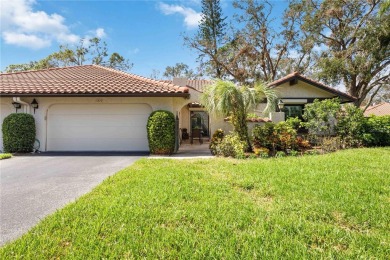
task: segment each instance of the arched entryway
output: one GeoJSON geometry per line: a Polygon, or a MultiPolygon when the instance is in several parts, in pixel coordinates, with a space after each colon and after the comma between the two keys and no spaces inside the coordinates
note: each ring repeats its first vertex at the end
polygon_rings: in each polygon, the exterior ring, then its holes
{"type": "Polygon", "coordinates": [[[208,142],[210,139],[210,118],[208,113],[201,104],[196,102],[186,104],[180,111],[179,126],[181,133],[181,144],[186,143],[198,143],[202,144],[204,142],[208,142]]]}

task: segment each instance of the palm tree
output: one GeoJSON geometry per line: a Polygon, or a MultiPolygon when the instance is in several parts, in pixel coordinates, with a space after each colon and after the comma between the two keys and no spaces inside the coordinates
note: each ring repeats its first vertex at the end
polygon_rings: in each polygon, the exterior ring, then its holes
{"type": "Polygon", "coordinates": [[[253,89],[246,86],[237,86],[233,83],[229,81],[216,80],[215,83],[205,88],[204,92],[201,97],[201,102],[210,113],[221,116],[230,116],[233,129],[240,137],[242,141],[246,142],[247,150],[251,150],[250,140],[248,132],[247,119],[247,114],[260,102],[265,99],[267,100],[267,105],[266,110],[269,111],[274,109],[277,97],[277,96],[274,90],[266,87],[263,83],[256,83],[253,89]]]}

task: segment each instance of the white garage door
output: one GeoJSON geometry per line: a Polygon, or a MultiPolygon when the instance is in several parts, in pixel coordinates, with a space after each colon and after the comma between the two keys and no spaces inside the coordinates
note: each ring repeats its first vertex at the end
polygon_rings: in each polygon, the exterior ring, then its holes
{"type": "MultiPolygon", "coordinates": [[[[11,106],[9,105],[0,103],[0,125],[2,126],[3,121],[5,117],[6,117],[13,112],[11,106]]],[[[3,151],[3,143],[2,130],[0,127],[0,151],[3,151]]]]}
{"type": "Polygon", "coordinates": [[[148,117],[152,111],[151,107],[146,104],[59,104],[51,107],[48,112],[47,147],[47,151],[148,151],[148,144],[146,126],[148,117]]]}

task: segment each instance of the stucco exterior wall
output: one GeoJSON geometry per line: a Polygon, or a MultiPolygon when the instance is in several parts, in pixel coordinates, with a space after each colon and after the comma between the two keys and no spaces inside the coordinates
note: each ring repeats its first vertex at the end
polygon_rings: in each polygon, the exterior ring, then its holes
{"type": "MultiPolygon", "coordinates": [[[[187,128],[190,133],[190,111],[207,111],[203,108],[188,108],[188,104],[193,102],[200,103],[200,97],[202,93],[193,89],[190,89],[190,98],[182,100],[174,100],[176,108],[180,115],[180,120],[179,122],[180,128],[187,128]]],[[[232,131],[232,127],[230,123],[224,121],[223,117],[212,115],[214,114],[209,114],[209,125],[210,139],[214,132],[218,129],[223,129],[227,133],[232,131]]]]}
{"type": "MultiPolygon", "coordinates": [[[[45,152],[47,133],[47,114],[50,107],[56,104],[146,104],[150,106],[153,111],[158,110],[167,110],[176,113],[176,107],[173,105],[185,101],[183,97],[35,97],[35,98],[39,104],[39,108],[34,113],[32,108],[30,108],[30,113],[34,116],[36,123],[36,127],[37,133],[36,137],[40,142],[40,150],[45,152]]],[[[12,105],[13,101],[11,97],[0,97],[1,111],[1,120],[9,114],[16,112],[12,105]],[[8,107],[7,111],[4,109],[8,107]]],[[[34,98],[30,97],[22,98],[20,99],[30,104],[34,98]]],[[[0,149],[3,150],[3,141],[1,137],[0,144],[0,149]]],[[[23,112],[24,106],[17,112],[19,113],[23,112]]]]}
{"type": "Polygon", "coordinates": [[[289,82],[284,83],[274,89],[278,92],[278,96],[282,98],[331,98],[335,96],[335,95],[329,92],[313,86],[304,82],[299,80],[297,84],[293,85],[289,85],[289,82]]]}

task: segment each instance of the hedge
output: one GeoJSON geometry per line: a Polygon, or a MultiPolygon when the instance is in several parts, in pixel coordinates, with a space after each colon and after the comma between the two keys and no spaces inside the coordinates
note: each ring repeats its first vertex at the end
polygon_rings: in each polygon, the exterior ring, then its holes
{"type": "Polygon", "coordinates": [[[175,119],[174,114],[168,111],[159,110],[151,113],[148,119],[147,130],[149,145],[150,152],[153,154],[172,154],[175,149],[175,119]]]}
{"type": "Polygon", "coordinates": [[[34,117],[32,115],[24,113],[13,113],[6,117],[3,122],[2,126],[3,140],[4,151],[8,153],[21,152],[29,152],[33,151],[33,147],[36,135],[36,130],[34,117]]]}
{"type": "Polygon", "coordinates": [[[389,146],[390,144],[390,116],[372,116],[368,118],[367,119],[365,126],[364,142],[366,146],[389,146]]]}

